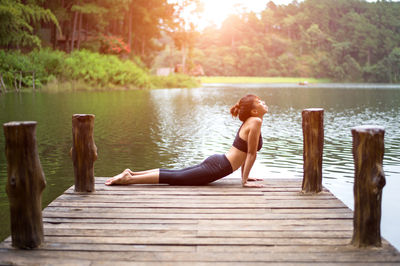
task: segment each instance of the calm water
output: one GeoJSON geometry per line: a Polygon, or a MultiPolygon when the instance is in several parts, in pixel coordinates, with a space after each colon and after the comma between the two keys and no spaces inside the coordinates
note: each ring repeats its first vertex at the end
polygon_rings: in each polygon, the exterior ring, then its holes
{"type": "MultiPolygon", "coordinates": [[[[153,168],[182,168],[200,162],[206,157],[215,153],[223,153],[229,149],[241,121],[230,118],[229,108],[242,96],[248,93],[257,94],[267,102],[270,112],[265,118],[262,129],[264,144],[252,171],[252,176],[267,178],[302,178],[302,143],[301,112],[303,108],[322,107],[325,111],[325,139],[323,169],[324,184],[349,207],[353,207],[353,186],[354,168],[351,150],[352,142],[350,127],[365,124],[376,124],[386,127],[384,168],[387,181],[383,194],[383,206],[382,229],[383,236],[400,249],[400,207],[398,203],[400,199],[400,90],[391,87],[376,89],[372,85],[368,88],[334,87],[315,88],[292,86],[287,88],[261,87],[251,85],[238,87],[222,85],[193,89],[180,89],[137,91],[56,93],[36,93],[9,94],[0,96],[0,122],[27,120],[38,120],[37,131],[38,149],[47,184],[43,197],[45,206],[73,184],[73,173],[69,150],[71,146],[71,118],[74,113],[95,113],[95,142],[98,148],[99,157],[95,164],[95,176],[111,176],[128,167],[137,170],[153,168]]],[[[4,134],[0,133],[0,239],[9,235],[8,199],[4,190],[7,176],[4,149],[4,134]]],[[[239,171],[232,176],[240,178],[239,171]]]]}

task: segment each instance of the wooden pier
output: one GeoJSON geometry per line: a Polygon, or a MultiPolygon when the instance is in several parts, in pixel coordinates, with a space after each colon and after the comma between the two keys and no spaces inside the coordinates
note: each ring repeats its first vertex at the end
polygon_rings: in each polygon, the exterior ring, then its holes
{"type": "Polygon", "coordinates": [[[350,243],[353,232],[353,212],[327,190],[315,195],[300,194],[302,179],[265,179],[266,188],[242,188],[240,179],[223,179],[208,186],[192,187],[179,187],[159,185],[104,186],[105,178],[96,178],[95,193],[76,193],[72,187],[50,204],[43,212],[43,218],[45,242],[39,248],[32,250],[12,249],[10,237],[0,244],[0,265],[148,265],[222,265],[242,264],[261,265],[308,265],[312,264],[329,265],[400,265],[400,253],[384,239],[381,248],[355,248],[350,243]]]}

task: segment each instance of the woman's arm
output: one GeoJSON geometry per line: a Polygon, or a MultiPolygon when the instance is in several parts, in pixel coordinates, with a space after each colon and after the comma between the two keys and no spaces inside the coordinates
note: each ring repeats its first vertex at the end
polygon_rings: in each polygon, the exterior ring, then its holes
{"type": "Polygon", "coordinates": [[[251,120],[249,125],[250,129],[248,135],[247,141],[248,145],[248,149],[246,158],[243,166],[242,167],[242,185],[245,186],[253,186],[256,184],[251,184],[251,185],[247,182],[250,171],[254,163],[257,156],[257,150],[261,128],[262,120],[259,118],[250,118],[253,120],[251,120]]]}

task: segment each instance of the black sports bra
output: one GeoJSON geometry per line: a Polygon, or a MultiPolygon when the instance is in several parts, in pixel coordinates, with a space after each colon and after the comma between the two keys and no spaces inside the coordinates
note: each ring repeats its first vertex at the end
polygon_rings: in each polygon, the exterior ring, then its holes
{"type": "MultiPolygon", "coordinates": [[[[240,138],[239,134],[241,127],[242,129],[243,123],[242,125],[239,129],[237,133],[233,143],[233,147],[237,148],[238,149],[243,152],[246,152],[247,154],[248,145],[247,141],[244,140],[240,138]]],[[[261,132],[260,134],[257,151],[258,151],[262,148],[263,142],[263,138],[262,140],[261,132]]]]}

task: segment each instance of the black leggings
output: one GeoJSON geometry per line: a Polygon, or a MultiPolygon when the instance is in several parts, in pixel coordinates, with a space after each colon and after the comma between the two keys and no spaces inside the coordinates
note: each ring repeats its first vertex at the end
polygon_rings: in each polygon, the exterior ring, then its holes
{"type": "Polygon", "coordinates": [[[178,170],[174,170],[160,169],[159,178],[159,184],[180,185],[192,186],[201,185],[205,185],[227,176],[233,172],[232,167],[229,161],[224,154],[216,154],[209,157],[199,164],[194,166],[178,170]]]}

